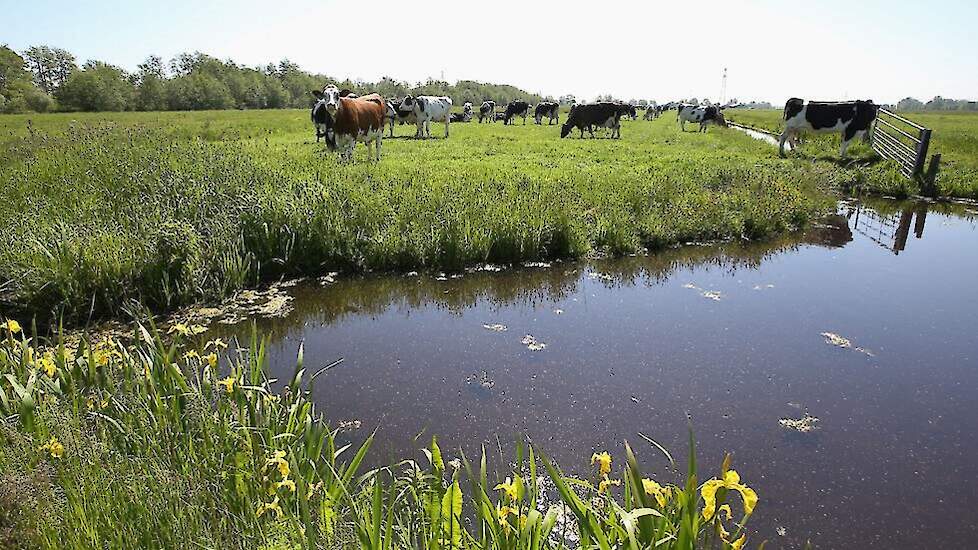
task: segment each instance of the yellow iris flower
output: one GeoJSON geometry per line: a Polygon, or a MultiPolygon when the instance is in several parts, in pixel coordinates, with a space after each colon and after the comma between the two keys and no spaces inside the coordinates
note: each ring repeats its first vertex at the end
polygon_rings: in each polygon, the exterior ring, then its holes
{"type": "Polygon", "coordinates": [[[671,497],[672,493],[671,488],[667,486],[663,487],[655,481],[651,479],[646,478],[642,480],[643,488],[648,495],[653,496],[660,507],[665,507],[671,497]]]}
{"type": "Polygon", "coordinates": [[[49,452],[51,457],[57,459],[61,459],[64,455],[64,446],[58,441],[56,437],[52,437],[49,442],[40,448],[40,450],[49,452]]]}
{"type": "Polygon", "coordinates": [[[612,486],[620,486],[621,482],[620,480],[611,480],[606,477],[600,481],[598,490],[599,494],[604,492],[608,490],[612,486]]]}
{"type": "Polygon", "coordinates": [[[227,394],[231,394],[234,390],[235,380],[233,376],[229,376],[219,381],[218,380],[217,384],[224,387],[227,394]]]}
{"type": "Polygon", "coordinates": [[[497,508],[497,513],[499,523],[503,528],[506,533],[510,532],[511,526],[508,520],[508,515],[516,515],[516,510],[507,506],[504,506],[497,508]]]}
{"type": "Polygon", "coordinates": [[[55,361],[51,352],[47,352],[40,358],[39,365],[40,369],[50,378],[54,378],[57,370],[55,361]]]}
{"type": "Polygon", "coordinates": [[[12,334],[18,333],[22,330],[21,326],[17,321],[12,319],[8,319],[4,324],[0,325],[0,328],[4,328],[12,334]]]}
{"type": "Polygon", "coordinates": [[[747,486],[741,483],[739,474],[734,470],[727,470],[724,474],[723,479],[711,479],[705,482],[701,488],[701,494],[704,500],[704,507],[702,513],[705,520],[710,520],[716,512],[717,503],[716,498],[717,491],[722,488],[739,492],[743,500],[744,505],[745,515],[751,515],[758,501],[757,493],[747,486]]]}
{"type": "Polygon", "coordinates": [[[602,477],[608,475],[611,471],[612,456],[606,452],[599,453],[594,453],[591,458],[591,465],[597,464],[599,468],[599,473],[602,477]]]}
{"type": "Polygon", "coordinates": [[[218,356],[214,353],[210,353],[204,357],[204,358],[212,369],[216,368],[218,363],[218,356]]]}
{"type": "Polygon", "coordinates": [[[272,457],[266,460],[266,468],[270,466],[276,466],[283,478],[287,478],[289,476],[290,470],[289,462],[285,458],[287,452],[280,450],[273,452],[272,457]]]}
{"type": "Polygon", "coordinates": [[[268,512],[274,512],[276,520],[284,514],[279,504],[279,498],[277,495],[270,503],[260,503],[256,511],[256,516],[260,517],[268,512]]]}
{"type": "Polygon", "coordinates": [[[515,483],[508,477],[507,477],[504,483],[500,483],[494,487],[494,490],[499,490],[503,491],[510,502],[515,502],[519,496],[519,477],[515,483]]]}
{"type": "Polygon", "coordinates": [[[276,487],[279,489],[283,487],[288,488],[293,494],[296,490],[296,486],[293,480],[287,478],[277,483],[276,487]]]}

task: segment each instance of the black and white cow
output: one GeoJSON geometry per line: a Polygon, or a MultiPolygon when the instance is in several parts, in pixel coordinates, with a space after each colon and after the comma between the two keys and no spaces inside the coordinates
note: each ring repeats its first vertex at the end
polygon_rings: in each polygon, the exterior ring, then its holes
{"type": "Polygon", "coordinates": [[[791,98],[786,103],[783,116],[784,122],[784,130],[779,141],[779,155],[784,157],[784,146],[787,141],[794,149],[797,145],[797,138],[802,131],[825,132],[842,132],[842,140],[839,157],[845,157],[850,142],[858,136],[868,140],[873,123],[876,119],[879,107],[870,100],[845,102],[806,102],[798,98],[791,98]]]}
{"type": "Polygon", "coordinates": [[[700,132],[705,132],[709,124],[714,123],[722,127],[727,127],[725,119],[719,107],[710,105],[708,106],[680,105],[677,117],[680,123],[682,131],[685,131],[685,122],[700,123],[700,132]]]}
{"type": "Polygon", "coordinates": [[[504,125],[514,123],[514,117],[523,117],[524,126],[526,123],[526,119],[529,114],[529,109],[530,107],[528,102],[520,100],[516,100],[509,103],[507,106],[504,117],[504,125]]]}
{"type": "Polygon", "coordinates": [[[449,137],[449,129],[451,117],[452,100],[446,96],[406,96],[401,103],[398,110],[408,110],[412,111],[416,119],[417,130],[416,137],[421,138],[430,137],[430,121],[443,121],[445,125],[445,138],[449,137]]]}
{"type": "Polygon", "coordinates": [[[473,107],[470,102],[466,102],[463,104],[462,113],[453,113],[451,116],[451,122],[470,122],[473,116],[473,107]]]}
{"type": "Polygon", "coordinates": [[[496,102],[489,100],[491,101],[484,101],[480,108],[479,115],[479,121],[481,124],[484,120],[489,123],[494,122],[495,118],[495,114],[496,102]]]}
{"type": "Polygon", "coordinates": [[[541,126],[543,117],[548,117],[548,125],[554,124],[555,122],[559,124],[559,104],[555,102],[542,102],[536,106],[534,113],[535,123],[541,126]]]}
{"type": "Polygon", "coordinates": [[[416,119],[413,110],[399,110],[401,102],[395,98],[388,98],[386,101],[386,116],[389,126],[390,136],[393,137],[395,124],[416,124],[416,119]]]}
{"type": "Polygon", "coordinates": [[[663,107],[653,104],[647,106],[645,115],[643,116],[644,120],[652,120],[660,117],[663,111],[663,107]]]}
{"type": "Polygon", "coordinates": [[[580,131],[580,137],[583,138],[584,131],[587,130],[594,139],[593,127],[607,127],[612,129],[612,138],[620,137],[620,126],[621,106],[615,103],[605,102],[592,104],[577,104],[572,107],[567,120],[561,127],[561,138],[566,137],[576,126],[580,131]]]}

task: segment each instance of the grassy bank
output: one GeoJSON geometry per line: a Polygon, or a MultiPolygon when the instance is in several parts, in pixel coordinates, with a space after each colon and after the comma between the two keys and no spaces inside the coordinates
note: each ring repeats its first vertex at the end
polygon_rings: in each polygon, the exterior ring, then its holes
{"type": "MultiPolygon", "coordinates": [[[[978,113],[961,112],[957,113],[903,113],[906,117],[933,131],[930,154],[939,153],[943,156],[936,185],[938,194],[942,196],[978,199],[978,113]]],[[[901,177],[888,166],[884,164],[866,168],[863,186],[869,191],[902,197],[920,193],[918,185],[901,177]]],[[[730,110],[727,117],[732,121],[779,133],[783,127],[782,110],[730,110]]],[[[839,137],[835,135],[810,135],[800,151],[804,156],[828,157],[838,155],[839,137]]],[[[856,158],[869,156],[870,152],[864,149],[854,150],[856,158]]]]}
{"type": "Polygon", "coordinates": [[[823,189],[860,180],[861,172],[825,163],[778,159],[770,146],[733,130],[713,129],[707,134],[681,133],[673,120],[624,122],[621,140],[558,140],[556,126],[454,124],[450,140],[411,141],[412,127],[397,127],[398,138],[384,141],[384,159],[378,166],[365,161],[364,149],[357,150],[358,164],[343,165],[313,142],[307,111],[11,116],[0,119],[0,308],[12,315],[83,320],[91,314],[117,314],[131,299],[158,311],[194,301],[219,299],[240,288],[283,276],[317,275],[325,272],[458,267],[475,263],[581,256],[592,251],[627,253],[686,241],[725,238],[760,238],[801,225],[831,204],[823,189]]]}
{"type": "MultiPolygon", "coordinates": [[[[685,478],[673,484],[644,477],[633,449],[594,453],[590,474],[569,478],[538,447],[518,445],[512,457],[491,472],[485,454],[472,461],[450,450],[440,450],[435,439],[420,454],[386,468],[364,471],[359,466],[370,451],[372,437],[356,449],[343,444],[344,434],[326,425],[307,398],[316,376],[303,368],[301,350],[293,377],[276,385],[264,373],[264,344],[256,335],[246,347],[201,339],[195,326],[180,326],[169,336],[140,328],[128,339],[74,344],[29,338],[15,321],[0,320],[0,546],[13,549],[154,548],[276,548],[462,549],[659,548],[664,549],[741,548],[747,537],[745,526],[759,498],[724,460],[715,477],[698,473],[692,437],[685,478]]],[[[643,442],[637,455],[659,463],[674,460],[665,450],[643,442]]]]}

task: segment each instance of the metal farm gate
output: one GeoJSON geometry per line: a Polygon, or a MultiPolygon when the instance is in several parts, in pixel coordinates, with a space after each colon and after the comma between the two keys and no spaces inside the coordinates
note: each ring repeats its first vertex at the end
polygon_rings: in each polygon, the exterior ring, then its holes
{"type": "Polygon", "coordinates": [[[931,157],[930,165],[925,174],[924,170],[930,145],[932,131],[892,112],[881,108],[878,113],[872,134],[872,147],[882,157],[896,161],[900,165],[902,174],[909,178],[922,177],[925,191],[930,189],[933,185],[941,155],[936,154],[931,157]]]}

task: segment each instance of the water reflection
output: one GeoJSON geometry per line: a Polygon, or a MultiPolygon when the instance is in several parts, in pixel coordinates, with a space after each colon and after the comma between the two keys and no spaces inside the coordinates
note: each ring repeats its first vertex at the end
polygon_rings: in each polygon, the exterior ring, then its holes
{"type": "MultiPolygon", "coordinates": [[[[342,278],[325,289],[313,283],[293,287],[295,311],[283,319],[258,319],[259,329],[271,332],[270,367],[280,378],[290,373],[301,341],[310,369],[344,357],[344,362],[319,378],[313,395],[330,419],[363,426],[349,438],[378,428],[377,464],[414,454],[418,433],[437,433],[443,449],[478,453],[483,445],[496,450],[523,433],[542,445],[571,471],[585,471],[592,451],[620,449],[620,441],[640,442],[639,432],[654,438],[683,462],[687,412],[694,420],[703,467],[717,466],[725,452],[733,452],[738,470],[762,496],[753,526],[771,548],[799,548],[808,537],[824,548],[965,547],[978,537],[978,526],[972,516],[978,490],[975,397],[978,393],[978,287],[972,283],[978,268],[976,212],[960,206],[869,201],[840,204],[839,211],[805,233],[763,243],[691,245],[643,257],[558,263],[550,267],[436,276],[342,278]],[[807,413],[819,419],[818,429],[807,433],[784,429],[781,419],[803,419],[807,413]],[[522,343],[528,334],[547,347],[535,352],[522,343]],[[827,332],[851,345],[825,343],[827,332]]],[[[638,449],[650,472],[669,482],[674,474],[657,451],[638,449]]],[[[248,324],[224,329],[228,336],[248,330],[248,324]]]]}

